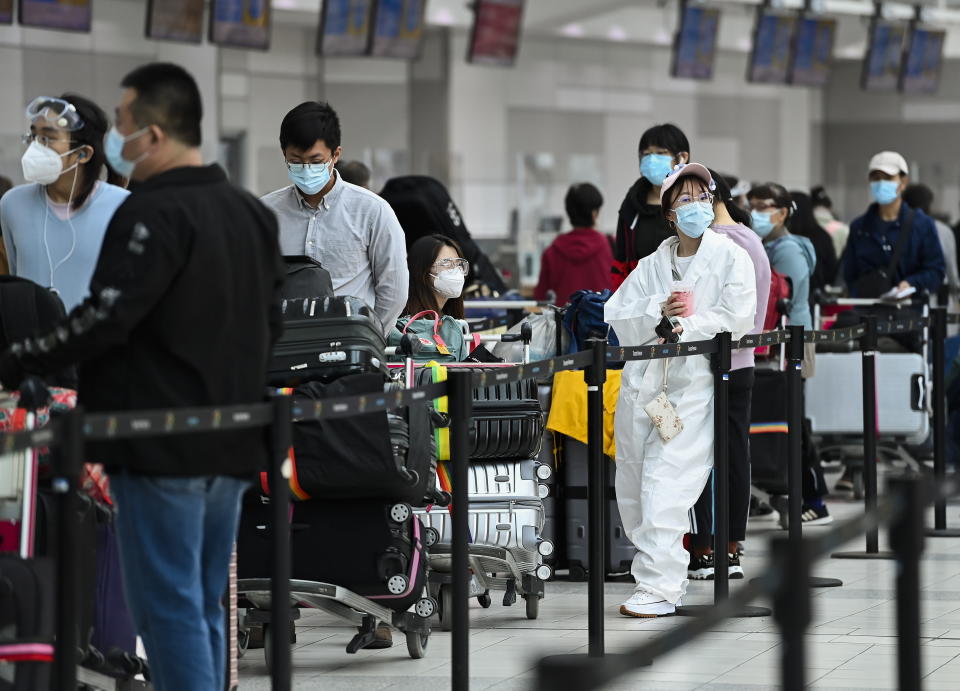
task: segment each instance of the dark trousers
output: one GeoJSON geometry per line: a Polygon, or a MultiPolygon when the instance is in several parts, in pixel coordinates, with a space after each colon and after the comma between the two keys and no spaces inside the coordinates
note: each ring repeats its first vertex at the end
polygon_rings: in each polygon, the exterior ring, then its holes
{"type": "MultiPolygon", "coordinates": [[[[730,373],[728,427],[729,447],[729,541],[744,541],[749,511],[750,495],[750,467],[749,434],[752,394],[754,379],[754,367],[735,370],[730,373]]],[[[693,509],[694,523],[691,538],[691,546],[699,548],[711,547],[713,542],[713,481],[707,484],[693,509]]]]}

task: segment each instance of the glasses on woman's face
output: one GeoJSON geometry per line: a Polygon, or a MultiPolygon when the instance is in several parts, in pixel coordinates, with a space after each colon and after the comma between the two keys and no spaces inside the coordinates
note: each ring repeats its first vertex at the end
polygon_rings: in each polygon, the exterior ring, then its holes
{"type": "Polygon", "coordinates": [[[434,269],[438,271],[450,270],[455,268],[460,270],[465,276],[469,273],[470,266],[468,260],[461,258],[449,258],[439,260],[433,264],[434,269]]]}
{"type": "Polygon", "coordinates": [[[53,144],[62,143],[69,145],[71,142],[69,138],[63,138],[58,135],[49,135],[34,133],[29,133],[21,137],[22,144],[27,147],[36,140],[41,146],[49,147],[53,144]]]}
{"type": "Polygon", "coordinates": [[[697,195],[683,194],[674,202],[674,208],[679,208],[695,202],[700,202],[712,204],[714,198],[713,195],[708,192],[703,192],[697,195]]]}

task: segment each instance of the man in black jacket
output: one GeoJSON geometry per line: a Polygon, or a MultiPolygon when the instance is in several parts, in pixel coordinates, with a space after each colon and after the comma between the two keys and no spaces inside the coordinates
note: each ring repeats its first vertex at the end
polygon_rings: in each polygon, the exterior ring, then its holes
{"type": "MultiPolygon", "coordinates": [[[[15,388],[26,374],[58,371],[71,362],[80,364],[80,401],[90,411],[156,409],[256,403],[264,398],[268,353],[280,330],[279,292],[284,275],[275,216],[250,195],[229,183],[221,167],[203,165],[200,150],[201,97],[192,76],[175,64],[149,64],[128,73],[106,150],[112,168],[138,183],[134,192],[118,209],[108,226],[90,288],[90,296],[51,332],[13,345],[0,358],[0,382],[15,388]]],[[[239,516],[240,498],[254,473],[266,464],[265,435],[261,429],[222,433],[201,433],[88,445],[87,457],[106,464],[118,510],[117,526],[128,604],[150,660],[154,686],[159,691],[207,691],[223,688],[226,649],[222,600],[239,516]]]]}

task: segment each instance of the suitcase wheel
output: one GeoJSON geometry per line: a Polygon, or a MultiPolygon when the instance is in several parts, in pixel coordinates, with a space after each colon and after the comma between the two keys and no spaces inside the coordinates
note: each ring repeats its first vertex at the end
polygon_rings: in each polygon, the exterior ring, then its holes
{"type": "Polygon", "coordinates": [[[409,520],[412,514],[412,510],[409,505],[402,503],[391,505],[390,512],[390,519],[398,524],[403,525],[409,520]]]}
{"type": "Polygon", "coordinates": [[[408,584],[407,576],[400,574],[391,577],[387,582],[387,588],[390,594],[397,595],[401,595],[407,590],[408,584]]]}
{"type": "Polygon", "coordinates": [[[492,604],[492,599],[488,589],[482,595],[477,596],[477,600],[481,607],[485,609],[489,608],[492,604]]]}
{"type": "Polygon", "coordinates": [[[434,545],[440,541],[440,535],[439,531],[432,527],[426,527],[424,534],[424,543],[428,548],[434,545]]]}
{"type": "Polygon", "coordinates": [[[438,609],[438,604],[433,598],[425,597],[418,600],[415,606],[415,613],[420,617],[424,619],[428,619],[436,613],[438,609]]]}
{"type": "Polygon", "coordinates": [[[412,659],[421,659],[425,656],[429,638],[429,634],[412,631],[408,631],[405,633],[408,653],[412,659]]]}

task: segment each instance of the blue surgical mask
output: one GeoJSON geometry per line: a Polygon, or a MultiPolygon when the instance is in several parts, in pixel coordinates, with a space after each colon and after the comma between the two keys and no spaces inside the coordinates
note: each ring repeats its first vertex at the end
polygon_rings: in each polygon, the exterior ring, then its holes
{"type": "Polygon", "coordinates": [[[331,178],[330,163],[324,163],[304,164],[300,163],[287,163],[288,178],[304,193],[310,195],[316,194],[327,185],[331,178]]]}
{"type": "Polygon", "coordinates": [[[705,202],[692,202],[674,210],[677,218],[676,225],[685,235],[693,239],[701,237],[705,231],[713,222],[715,217],[712,204],[705,202]]]}
{"type": "Polygon", "coordinates": [[[870,182],[871,195],[878,204],[882,205],[886,205],[895,201],[899,194],[899,183],[894,180],[880,180],[870,182]]]}
{"type": "Polygon", "coordinates": [[[149,152],[144,152],[144,154],[132,161],[125,159],[122,152],[124,147],[127,142],[137,138],[147,132],[149,128],[145,127],[127,136],[122,136],[114,125],[106,136],[104,146],[106,159],[112,169],[124,178],[131,179],[135,166],[147,156],[149,152]]]}
{"type": "Polygon", "coordinates": [[[663,154],[646,154],[641,158],[640,167],[641,175],[649,181],[654,186],[661,186],[665,179],[673,169],[673,160],[671,156],[663,154]]]}
{"type": "Polygon", "coordinates": [[[754,210],[751,213],[752,228],[757,235],[762,239],[767,237],[774,230],[774,225],[771,219],[773,212],[761,212],[754,210]]]}

